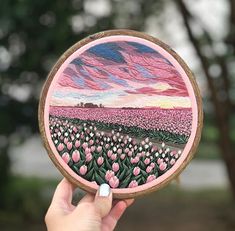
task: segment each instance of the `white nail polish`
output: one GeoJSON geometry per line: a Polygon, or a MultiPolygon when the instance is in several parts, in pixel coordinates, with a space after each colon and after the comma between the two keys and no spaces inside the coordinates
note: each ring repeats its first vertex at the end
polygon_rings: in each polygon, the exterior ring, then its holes
{"type": "Polygon", "coordinates": [[[105,184],[101,184],[99,190],[99,196],[107,197],[109,195],[110,191],[110,186],[109,185],[104,183],[105,184]]]}

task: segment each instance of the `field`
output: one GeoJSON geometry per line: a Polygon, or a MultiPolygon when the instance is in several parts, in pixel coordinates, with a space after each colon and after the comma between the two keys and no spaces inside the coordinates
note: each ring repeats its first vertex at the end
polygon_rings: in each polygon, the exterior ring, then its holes
{"type": "Polygon", "coordinates": [[[133,187],[150,182],[163,174],[171,168],[176,162],[182,153],[182,149],[171,147],[164,142],[168,140],[172,143],[186,143],[189,134],[190,124],[187,119],[190,115],[190,110],[171,110],[171,111],[151,109],[147,110],[141,109],[120,109],[86,108],[51,107],[50,112],[50,130],[52,139],[59,153],[65,162],[79,175],[90,181],[99,184],[106,182],[113,188],[120,188],[133,187]],[[174,137],[181,137],[175,142],[174,137]],[[177,133],[171,133],[174,129],[177,133]],[[156,123],[157,118],[161,121],[156,123]],[[177,127],[177,123],[182,126],[177,127]]]}
{"type": "Polygon", "coordinates": [[[106,108],[89,108],[67,107],[50,107],[50,115],[60,117],[74,119],[78,119],[83,122],[90,122],[92,121],[99,130],[109,130],[122,131],[122,133],[135,136],[135,137],[144,138],[148,137],[156,141],[167,142],[178,144],[185,144],[187,141],[191,131],[191,127],[192,115],[191,109],[159,109],[161,108],[153,109],[138,109],[132,108],[128,109],[106,108]]]}

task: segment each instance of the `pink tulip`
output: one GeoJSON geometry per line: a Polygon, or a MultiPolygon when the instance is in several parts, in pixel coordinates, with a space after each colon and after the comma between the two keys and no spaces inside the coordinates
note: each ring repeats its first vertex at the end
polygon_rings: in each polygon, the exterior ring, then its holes
{"type": "Polygon", "coordinates": [[[139,157],[137,156],[134,158],[131,157],[131,160],[130,160],[132,164],[138,163],[139,161],[139,157]]]}
{"type": "Polygon", "coordinates": [[[115,174],[112,170],[108,170],[105,175],[105,178],[108,183],[109,181],[115,174]]]}
{"type": "Polygon", "coordinates": [[[150,162],[150,159],[148,158],[147,157],[144,161],[144,162],[147,166],[150,162]]]}
{"type": "Polygon", "coordinates": [[[110,160],[116,160],[117,156],[117,154],[112,154],[110,158],[112,159],[110,160]]]}
{"type": "Polygon", "coordinates": [[[125,148],[124,152],[127,153],[129,152],[129,148],[125,148]]]}
{"type": "Polygon", "coordinates": [[[150,165],[153,169],[155,167],[155,163],[152,162],[150,165]]]}
{"type": "Polygon", "coordinates": [[[73,127],[73,130],[76,134],[77,132],[78,131],[76,127],[73,127]]]}
{"type": "Polygon", "coordinates": [[[117,188],[119,185],[119,179],[115,176],[114,176],[110,178],[109,183],[110,187],[113,188],[117,188]]]}
{"type": "Polygon", "coordinates": [[[95,146],[91,146],[90,150],[92,151],[90,152],[94,152],[95,150],[95,146]]]}
{"type": "Polygon", "coordinates": [[[171,165],[174,165],[176,161],[174,160],[176,159],[172,159],[170,162],[171,165]]]}
{"type": "Polygon", "coordinates": [[[85,153],[86,155],[90,153],[91,151],[91,149],[87,147],[85,149],[85,153]]]}
{"type": "Polygon", "coordinates": [[[104,161],[104,158],[100,156],[99,158],[98,156],[97,163],[98,165],[102,165],[104,161]]]}
{"type": "Polygon", "coordinates": [[[57,148],[58,151],[62,151],[64,148],[64,144],[60,143],[57,148]]]}
{"type": "Polygon", "coordinates": [[[72,143],[73,142],[68,142],[67,145],[67,149],[70,150],[71,150],[73,146],[72,143]]]}
{"type": "Polygon", "coordinates": [[[79,171],[81,175],[85,175],[87,172],[87,166],[86,165],[82,165],[79,170],[79,171]]]}
{"type": "Polygon", "coordinates": [[[125,154],[121,154],[120,159],[123,159],[121,160],[125,159],[126,155],[125,157],[125,154]]]}
{"type": "Polygon", "coordinates": [[[101,152],[102,151],[102,147],[100,146],[97,147],[97,152],[101,152]]]}
{"type": "Polygon", "coordinates": [[[82,145],[82,146],[84,150],[88,147],[88,143],[84,142],[82,145]]]}
{"type": "Polygon", "coordinates": [[[132,180],[128,186],[129,188],[133,188],[138,186],[138,182],[136,180],[132,180]]]}
{"type": "Polygon", "coordinates": [[[152,171],[152,167],[150,166],[149,165],[146,169],[146,172],[149,173],[152,171]]]}
{"type": "Polygon", "coordinates": [[[113,152],[111,151],[113,150],[109,150],[107,153],[107,156],[110,158],[113,152]]]}
{"type": "Polygon", "coordinates": [[[133,174],[136,176],[139,175],[140,171],[140,168],[139,167],[135,167],[133,170],[133,174]]]}
{"type": "Polygon", "coordinates": [[[68,142],[68,138],[64,138],[64,144],[67,144],[68,142]]]}
{"type": "Polygon", "coordinates": [[[147,179],[146,183],[150,182],[156,179],[156,176],[154,175],[149,175],[147,178],[147,179]]]}
{"type": "Polygon", "coordinates": [[[119,170],[119,164],[117,163],[113,163],[112,165],[112,169],[115,173],[116,172],[119,170]]]}
{"type": "Polygon", "coordinates": [[[89,140],[89,145],[93,145],[94,143],[94,141],[93,140],[89,140]]]}
{"type": "Polygon", "coordinates": [[[80,140],[76,140],[75,142],[75,146],[76,148],[80,147],[80,140]]]}
{"type": "Polygon", "coordinates": [[[159,158],[157,161],[158,165],[160,165],[163,161],[163,159],[159,158]]]}
{"type": "Polygon", "coordinates": [[[164,171],[166,169],[167,165],[165,162],[163,162],[159,165],[159,169],[162,171],[164,171]]]}
{"type": "Polygon", "coordinates": [[[135,163],[135,159],[131,157],[130,161],[133,165],[135,163]]]}
{"type": "Polygon", "coordinates": [[[76,151],[73,151],[72,155],[72,159],[74,162],[78,162],[80,159],[80,154],[78,150],[74,150],[76,151]]]}
{"type": "Polygon", "coordinates": [[[118,154],[121,154],[122,153],[122,149],[119,148],[117,151],[118,154]]]}
{"type": "Polygon", "coordinates": [[[129,157],[131,157],[133,153],[131,152],[133,151],[129,151],[128,154],[129,157]]]}
{"type": "Polygon", "coordinates": [[[86,162],[90,162],[92,159],[92,155],[93,154],[89,153],[86,155],[86,162]]]}
{"type": "Polygon", "coordinates": [[[106,144],[105,147],[107,150],[109,148],[109,144],[106,144]]]}
{"type": "Polygon", "coordinates": [[[68,153],[66,151],[62,156],[63,161],[67,164],[70,160],[70,157],[68,153]]]}

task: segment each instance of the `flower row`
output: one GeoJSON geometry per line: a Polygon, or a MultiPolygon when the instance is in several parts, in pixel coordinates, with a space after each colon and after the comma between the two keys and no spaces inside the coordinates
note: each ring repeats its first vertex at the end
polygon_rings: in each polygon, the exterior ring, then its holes
{"type": "Polygon", "coordinates": [[[146,136],[145,139],[137,141],[134,137],[126,136],[118,132],[113,131],[111,132],[98,131],[92,122],[89,123],[79,124],[74,123],[74,120],[64,119],[50,116],[50,129],[52,140],[63,160],[79,175],[87,180],[96,182],[98,184],[107,183],[113,188],[137,187],[139,185],[147,183],[155,179],[163,174],[173,166],[181,155],[181,150],[168,147],[163,143],[159,147],[155,144],[146,136]]]}

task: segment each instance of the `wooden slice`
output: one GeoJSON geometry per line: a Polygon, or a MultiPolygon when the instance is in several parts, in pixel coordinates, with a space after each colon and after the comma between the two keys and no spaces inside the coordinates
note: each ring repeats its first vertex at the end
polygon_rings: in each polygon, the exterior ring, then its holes
{"type": "Polygon", "coordinates": [[[193,157],[200,140],[203,116],[201,99],[198,87],[190,70],[183,60],[168,46],[159,40],[143,33],[127,30],[112,30],[95,34],[80,41],[66,51],[51,70],[43,88],[39,105],[39,125],[43,141],[49,156],[61,173],[73,183],[88,192],[95,193],[100,183],[108,183],[111,187],[115,198],[130,198],[145,194],[161,188],[179,175],[193,157]]]}

